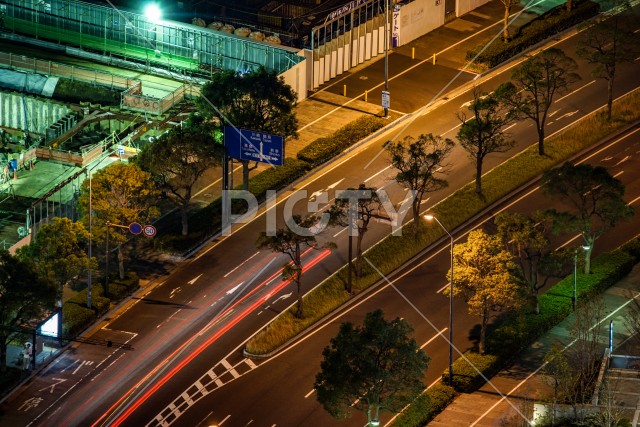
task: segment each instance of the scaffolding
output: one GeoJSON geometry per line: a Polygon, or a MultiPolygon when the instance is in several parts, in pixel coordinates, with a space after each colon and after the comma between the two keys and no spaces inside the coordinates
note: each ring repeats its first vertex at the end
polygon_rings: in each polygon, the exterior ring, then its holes
{"type": "Polygon", "coordinates": [[[249,71],[261,66],[280,74],[285,72],[303,60],[296,49],[253,40],[189,24],[164,20],[155,23],[141,14],[73,0],[1,0],[0,13],[4,13],[3,30],[51,41],[108,56],[114,56],[160,66],[173,70],[195,70],[212,72],[216,69],[240,71],[249,71]]]}

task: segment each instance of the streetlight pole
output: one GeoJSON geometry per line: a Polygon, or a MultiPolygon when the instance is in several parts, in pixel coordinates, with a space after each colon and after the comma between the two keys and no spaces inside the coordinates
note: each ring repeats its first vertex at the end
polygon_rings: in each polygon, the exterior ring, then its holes
{"type": "Polygon", "coordinates": [[[574,255],[574,272],[573,276],[574,280],[574,285],[572,302],[574,312],[576,310],[577,302],[577,257],[578,251],[579,249],[583,249],[584,251],[588,251],[591,247],[587,245],[583,245],[583,246],[575,248],[574,255]]]}
{"type": "Polygon", "coordinates": [[[430,220],[435,220],[450,238],[450,262],[449,293],[450,291],[449,300],[450,315],[449,318],[449,385],[453,385],[453,371],[452,367],[453,361],[453,291],[454,269],[454,239],[452,235],[434,215],[424,215],[425,219],[430,220]]]}
{"type": "MultiPolygon", "coordinates": [[[[389,0],[385,0],[385,24],[384,28],[385,32],[384,43],[385,41],[384,52],[384,92],[388,95],[388,58],[389,36],[389,32],[388,28],[389,20],[389,0]]],[[[388,117],[388,108],[385,104],[384,109],[384,118],[388,117]]]]}
{"type": "Polygon", "coordinates": [[[91,170],[89,170],[89,193],[88,214],[89,218],[88,227],[89,235],[88,258],[88,283],[87,306],[89,308],[91,308],[91,269],[92,247],[92,179],[91,170]]]}

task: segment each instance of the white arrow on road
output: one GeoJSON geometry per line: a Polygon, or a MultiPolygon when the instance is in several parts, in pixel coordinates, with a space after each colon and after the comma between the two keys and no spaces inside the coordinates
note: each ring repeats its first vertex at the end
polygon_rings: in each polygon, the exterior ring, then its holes
{"type": "Polygon", "coordinates": [[[292,295],[292,291],[291,293],[286,294],[279,297],[272,302],[275,303],[279,301],[279,300],[283,300],[288,298],[292,295]]]}
{"type": "Polygon", "coordinates": [[[345,178],[343,178],[338,181],[332,184],[327,187],[327,190],[332,189],[339,185],[344,179],[345,178]]]}
{"type": "Polygon", "coordinates": [[[227,295],[229,295],[236,291],[244,282],[245,281],[241,282],[238,285],[231,289],[226,292],[227,295]]]}
{"type": "Polygon", "coordinates": [[[187,283],[192,285],[204,274],[201,274],[191,280],[187,282],[187,283]]]}

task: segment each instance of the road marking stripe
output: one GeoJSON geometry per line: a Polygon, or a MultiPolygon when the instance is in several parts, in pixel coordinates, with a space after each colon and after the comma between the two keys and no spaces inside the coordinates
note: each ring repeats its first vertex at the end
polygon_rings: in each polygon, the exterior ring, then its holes
{"type": "Polygon", "coordinates": [[[434,340],[439,337],[443,336],[443,333],[448,330],[448,327],[445,327],[421,346],[420,348],[422,349],[432,342],[434,340]]]}
{"type": "Polygon", "coordinates": [[[554,103],[557,103],[571,95],[596,82],[595,78],[594,80],[591,81],[569,93],[557,99],[554,103]]]}
{"type": "Polygon", "coordinates": [[[222,359],[222,362],[220,362],[226,369],[227,367],[227,372],[230,372],[234,379],[240,377],[240,375],[233,365],[232,367],[231,365],[228,361],[227,363],[227,359],[222,359]]]}
{"type": "Polygon", "coordinates": [[[244,360],[247,365],[252,369],[254,369],[258,366],[250,359],[246,358],[244,360]]]}

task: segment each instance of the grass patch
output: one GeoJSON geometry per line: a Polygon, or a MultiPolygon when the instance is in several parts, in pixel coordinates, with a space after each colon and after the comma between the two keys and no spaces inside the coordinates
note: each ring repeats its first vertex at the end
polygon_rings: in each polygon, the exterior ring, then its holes
{"type": "MultiPolygon", "coordinates": [[[[436,205],[432,210],[447,229],[452,230],[499,199],[528,181],[540,175],[546,170],[565,161],[574,155],[627,124],[640,119],[640,91],[637,91],[614,103],[613,119],[608,123],[602,113],[592,114],[562,132],[547,139],[545,143],[546,156],[538,156],[536,143],[485,174],[483,178],[484,200],[476,196],[474,183],[469,183],[436,205]]],[[[246,351],[256,355],[270,353],[309,326],[344,303],[350,296],[342,290],[347,269],[343,267],[339,272],[329,278],[304,297],[306,318],[296,319],[294,309],[285,311],[270,323],[266,328],[247,343],[246,351]]],[[[444,232],[438,227],[426,227],[423,223],[418,234],[415,238],[410,228],[413,224],[406,224],[402,237],[388,236],[366,252],[366,256],[384,275],[388,274],[442,236],[444,232]]],[[[354,291],[359,292],[380,280],[380,275],[365,262],[363,266],[363,276],[354,280],[354,291]]]]}

